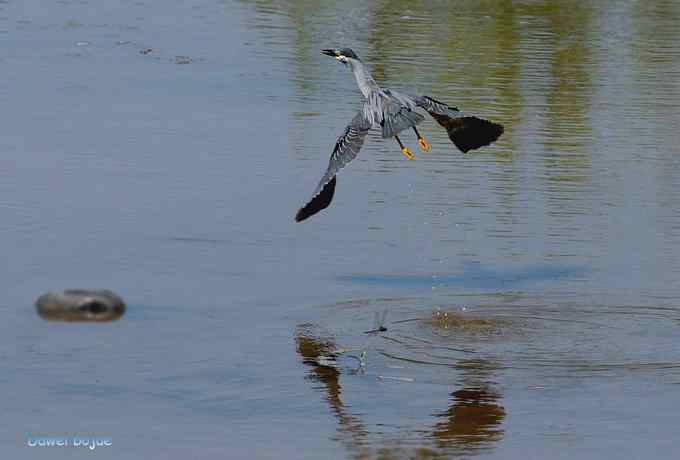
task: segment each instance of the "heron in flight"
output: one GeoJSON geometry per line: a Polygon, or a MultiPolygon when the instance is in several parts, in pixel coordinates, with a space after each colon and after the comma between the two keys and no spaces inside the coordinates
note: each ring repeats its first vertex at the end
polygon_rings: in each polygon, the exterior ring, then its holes
{"type": "Polygon", "coordinates": [[[451,141],[463,152],[488,145],[498,139],[503,132],[503,126],[499,124],[473,116],[466,116],[456,108],[424,95],[416,96],[399,93],[393,90],[380,88],[360,59],[352,49],[323,49],[322,54],[333,57],[351,69],[364,99],[362,107],[346,127],[343,134],[339,137],[332,152],[327,169],[309,201],[298,211],[295,217],[296,223],[304,220],[329,206],[333,198],[336,185],[336,174],[346,165],[357,156],[370,129],[375,128],[381,129],[383,139],[394,138],[399,145],[404,156],[410,160],[414,159],[412,152],[402,142],[398,134],[405,130],[412,129],[417,137],[418,144],[423,151],[429,150],[429,146],[416,127],[425,118],[415,110],[420,108],[426,111],[446,130],[451,141]]]}

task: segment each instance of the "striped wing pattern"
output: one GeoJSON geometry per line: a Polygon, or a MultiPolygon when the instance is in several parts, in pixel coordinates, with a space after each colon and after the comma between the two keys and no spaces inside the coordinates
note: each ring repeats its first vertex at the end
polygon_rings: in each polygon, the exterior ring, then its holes
{"type": "Polygon", "coordinates": [[[324,209],[330,205],[334,195],[336,183],[336,174],[352,160],[357,156],[364,142],[366,136],[371,127],[371,123],[365,118],[364,114],[360,111],[352,120],[346,128],[343,134],[338,138],[330,158],[327,170],[313,193],[311,198],[303,207],[299,209],[295,217],[296,222],[302,221],[324,209]]]}

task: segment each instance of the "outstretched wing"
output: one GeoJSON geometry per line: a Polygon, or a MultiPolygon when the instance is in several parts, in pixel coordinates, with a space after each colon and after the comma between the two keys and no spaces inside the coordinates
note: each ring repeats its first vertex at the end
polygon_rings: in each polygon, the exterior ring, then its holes
{"type": "Polygon", "coordinates": [[[312,198],[303,207],[299,209],[295,217],[296,223],[304,220],[329,206],[334,195],[336,183],[336,173],[357,156],[364,142],[366,136],[371,127],[371,123],[367,119],[361,110],[352,120],[346,128],[343,134],[338,138],[330,158],[328,167],[324,175],[312,195],[312,198]]]}
{"type": "Polygon", "coordinates": [[[488,145],[498,139],[504,130],[503,126],[499,124],[473,116],[464,116],[457,108],[449,106],[441,102],[427,96],[417,96],[412,98],[418,106],[426,110],[440,125],[446,129],[450,139],[460,150],[464,152],[484,146],[488,145]]]}

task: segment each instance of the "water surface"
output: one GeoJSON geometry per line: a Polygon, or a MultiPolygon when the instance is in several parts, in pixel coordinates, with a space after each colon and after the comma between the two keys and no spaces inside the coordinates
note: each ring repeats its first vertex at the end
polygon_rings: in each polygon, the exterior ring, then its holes
{"type": "Polygon", "coordinates": [[[451,2],[131,1],[106,6],[86,1],[39,2],[0,0],[0,64],[4,84],[0,86],[0,249],[6,261],[0,271],[0,346],[3,425],[0,442],[10,458],[73,458],[73,449],[26,447],[28,436],[88,436],[112,438],[113,445],[98,452],[102,458],[647,458],[675,458],[680,401],[680,210],[676,199],[680,184],[680,6],[674,1],[634,2],[451,2]],[[412,136],[403,136],[418,160],[406,162],[395,143],[371,134],[359,157],[341,173],[332,207],[300,225],[292,218],[321,177],[334,142],[359,107],[360,94],[347,70],[318,51],[334,46],[352,46],[384,86],[428,95],[506,125],[498,143],[468,155],[458,153],[435,122],[427,121],[421,130],[433,148],[420,154],[412,136]],[[129,304],[125,317],[112,324],[61,324],[42,321],[31,305],[41,293],[67,288],[111,288],[129,304]],[[366,367],[343,355],[336,369],[317,365],[312,358],[339,347],[366,351],[366,367]],[[375,313],[388,309],[386,333],[368,335],[375,313]]]}

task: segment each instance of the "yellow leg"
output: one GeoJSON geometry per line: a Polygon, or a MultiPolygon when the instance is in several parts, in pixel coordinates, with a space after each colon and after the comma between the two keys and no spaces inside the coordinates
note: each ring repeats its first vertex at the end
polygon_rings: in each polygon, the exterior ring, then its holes
{"type": "Polygon", "coordinates": [[[421,149],[422,150],[426,152],[430,149],[429,145],[422,136],[416,128],[415,127],[413,128],[416,134],[418,139],[418,143],[421,149]]]}
{"type": "Polygon", "coordinates": [[[414,156],[408,147],[404,146],[398,136],[395,136],[395,138],[399,144],[400,147],[403,155],[408,159],[410,160],[414,160],[415,158],[414,156]]]}
{"type": "Polygon", "coordinates": [[[415,158],[414,156],[408,147],[403,147],[402,150],[403,155],[408,159],[410,160],[414,160],[415,158]]]}

